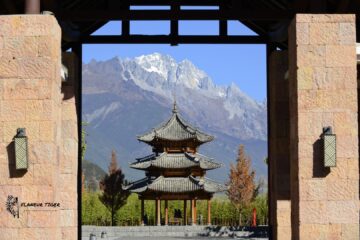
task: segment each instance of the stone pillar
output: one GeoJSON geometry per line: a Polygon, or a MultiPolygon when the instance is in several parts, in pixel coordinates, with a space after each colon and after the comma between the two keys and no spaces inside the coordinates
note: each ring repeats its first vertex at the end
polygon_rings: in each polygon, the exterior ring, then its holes
{"type": "Polygon", "coordinates": [[[359,185],[358,114],[356,69],[355,30],[355,15],[332,15],[318,14],[314,15],[298,14],[289,27],[289,57],[290,77],[289,81],[290,95],[290,110],[291,188],[292,230],[292,239],[359,239],[359,185]],[[331,126],[337,139],[337,158],[336,167],[324,168],[322,154],[322,143],[319,137],[324,126],[331,126]]]}
{"type": "Polygon", "coordinates": [[[141,225],[144,226],[145,225],[144,222],[144,199],[141,199],[141,225]]]}
{"type": "Polygon", "coordinates": [[[184,200],[184,212],[183,217],[184,225],[187,225],[187,200],[184,200]]]}
{"type": "MultiPolygon", "coordinates": [[[[18,198],[19,206],[19,218],[13,217],[4,205],[0,209],[0,226],[2,239],[77,239],[77,185],[76,174],[64,173],[62,151],[68,151],[68,161],[72,163],[71,171],[77,167],[77,142],[72,134],[63,133],[63,97],[61,91],[61,78],[60,74],[61,58],[61,31],[55,17],[47,15],[9,15],[0,17],[0,182],[0,202],[6,203],[10,195],[18,198]],[[28,171],[20,171],[15,169],[14,147],[13,138],[16,133],[17,128],[26,128],[26,133],[28,137],[28,171]],[[38,203],[43,205],[36,207],[22,206],[21,203],[38,203]],[[60,203],[52,207],[45,203],[60,203]],[[63,138],[64,134],[71,137],[63,138]],[[66,147],[62,148],[65,141],[66,147]]],[[[76,121],[67,126],[76,133],[76,121]]]]}
{"type": "Polygon", "coordinates": [[[58,201],[62,203],[63,208],[61,213],[62,217],[62,223],[63,227],[62,230],[63,236],[69,239],[76,238],[75,234],[77,230],[76,221],[65,216],[73,216],[77,219],[77,185],[78,155],[78,138],[76,100],[75,101],[76,86],[78,79],[79,66],[78,65],[78,57],[72,53],[68,52],[62,54],[62,62],[68,69],[69,77],[67,82],[62,83],[61,93],[62,91],[61,116],[61,144],[59,149],[60,181],[61,183],[59,187],[60,192],[57,196],[58,201]]]}
{"type": "Polygon", "coordinates": [[[269,135],[269,156],[270,178],[270,216],[270,223],[272,230],[272,239],[291,239],[291,215],[290,192],[290,149],[289,145],[290,129],[289,102],[288,60],[288,51],[272,51],[268,57],[269,95],[269,123],[270,128],[269,135]]]}
{"type": "Polygon", "coordinates": [[[211,225],[211,200],[210,198],[207,202],[207,224],[210,225],[211,225]]]}
{"type": "Polygon", "coordinates": [[[165,200],[165,224],[167,227],[168,223],[168,200],[165,200]]]}

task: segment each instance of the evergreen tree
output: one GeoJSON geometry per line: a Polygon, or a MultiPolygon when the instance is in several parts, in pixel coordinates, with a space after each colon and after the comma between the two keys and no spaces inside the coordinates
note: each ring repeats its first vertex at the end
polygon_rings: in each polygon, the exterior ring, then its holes
{"type": "Polygon", "coordinates": [[[109,173],[105,175],[103,179],[100,182],[100,189],[102,193],[99,197],[100,201],[105,205],[110,212],[111,216],[111,225],[114,226],[115,224],[115,214],[122,206],[126,204],[126,201],[130,193],[127,191],[122,189],[122,185],[127,183],[125,179],[121,169],[117,165],[116,155],[114,151],[112,151],[112,155],[111,160],[109,167],[109,173]]]}
{"type": "Polygon", "coordinates": [[[254,182],[255,172],[250,170],[251,161],[249,157],[245,153],[244,145],[240,145],[237,159],[235,164],[237,165],[231,164],[228,184],[229,188],[228,189],[227,194],[231,202],[237,210],[239,214],[239,225],[241,226],[242,223],[241,220],[242,209],[247,207],[250,203],[254,196],[255,186],[254,182]]]}

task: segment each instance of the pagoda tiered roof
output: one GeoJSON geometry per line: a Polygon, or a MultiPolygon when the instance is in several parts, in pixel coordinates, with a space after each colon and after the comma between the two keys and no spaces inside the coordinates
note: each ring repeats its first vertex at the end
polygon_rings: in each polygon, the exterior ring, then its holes
{"type": "Polygon", "coordinates": [[[142,158],[138,158],[137,161],[130,164],[130,167],[136,169],[144,169],[142,170],[148,169],[152,167],[156,168],[171,169],[182,169],[195,167],[199,167],[205,170],[209,170],[218,168],[222,166],[222,164],[215,162],[213,159],[197,153],[194,154],[185,152],[183,153],[168,153],[164,152],[159,155],[155,154],[155,153],[142,158]]]}
{"type": "Polygon", "coordinates": [[[176,102],[174,102],[173,113],[169,120],[165,122],[158,127],[143,135],[138,137],[139,140],[153,146],[153,154],[137,159],[129,167],[140,170],[145,170],[147,177],[122,187],[131,192],[138,193],[144,199],[152,199],[156,198],[169,199],[189,199],[193,198],[204,199],[210,199],[214,193],[227,190],[226,186],[204,177],[207,170],[219,168],[223,165],[218,163],[213,159],[198,153],[197,152],[197,147],[202,144],[213,140],[214,137],[203,132],[192,126],[182,119],[177,110],[176,102]]]}
{"type": "Polygon", "coordinates": [[[124,187],[124,189],[128,190],[135,193],[144,193],[148,191],[151,191],[167,193],[186,193],[190,192],[203,191],[207,193],[211,193],[212,194],[218,192],[225,191],[228,189],[223,185],[213,181],[207,178],[196,178],[192,176],[184,177],[173,177],[169,178],[161,176],[154,179],[150,178],[145,178],[138,181],[130,184],[124,187]]]}
{"type": "Polygon", "coordinates": [[[196,128],[192,126],[182,119],[176,108],[176,105],[174,105],[173,113],[170,119],[162,124],[158,127],[153,129],[149,132],[144,134],[137,137],[139,141],[141,141],[150,144],[155,140],[160,140],[176,141],[191,140],[195,140],[201,144],[212,141],[215,137],[202,132],[196,128]]]}

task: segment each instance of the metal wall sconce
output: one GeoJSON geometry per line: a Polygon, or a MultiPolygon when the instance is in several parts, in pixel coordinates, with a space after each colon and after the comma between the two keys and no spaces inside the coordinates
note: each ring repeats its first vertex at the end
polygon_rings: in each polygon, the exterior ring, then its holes
{"type": "Polygon", "coordinates": [[[26,170],[28,167],[28,142],[25,130],[25,128],[19,128],[18,127],[16,136],[14,137],[15,153],[15,161],[16,169],[19,170],[26,170]]]}
{"type": "Polygon", "coordinates": [[[324,127],[322,137],[323,141],[324,167],[336,167],[336,135],[332,133],[332,128],[330,127],[324,127]]]}

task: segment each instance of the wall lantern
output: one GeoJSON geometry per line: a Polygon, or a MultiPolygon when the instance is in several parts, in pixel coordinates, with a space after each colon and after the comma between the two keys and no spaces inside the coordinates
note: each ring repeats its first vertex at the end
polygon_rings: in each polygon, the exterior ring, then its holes
{"type": "Polygon", "coordinates": [[[28,144],[25,128],[19,128],[18,127],[16,136],[14,137],[15,153],[15,159],[16,169],[19,170],[26,170],[28,167],[28,144]]]}
{"type": "Polygon", "coordinates": [[[332,133],[332,128],[330,127],[324,127],[322,137],[323,141],[324,167],[336,167],[336,135],[332,133]]]}

